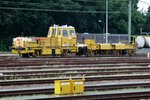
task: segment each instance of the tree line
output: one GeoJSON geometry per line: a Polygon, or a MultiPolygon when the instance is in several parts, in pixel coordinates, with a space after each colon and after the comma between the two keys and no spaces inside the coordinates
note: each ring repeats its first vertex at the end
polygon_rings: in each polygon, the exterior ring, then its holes
{"type": "MultiPolygon", "coordinates": [[[[43,37],[47,36],[47,34],[49,26],[51,26],[55,24],[60,25],[70,25],[75,27],[77,32],[80,33],[88,32],[91,33],[97,33],[102,34],[103,32],[103,28],[105,28],[105,21],[106,15],[105,11],[106,9],[106,5],[105,0],[20,0],[2,0],[4,1],[0,1],[0,51],[5,51],[9,49],[9,46],[13,45],[12,44],[12,40],[14,37],[21,36],[30,36],[43,37]],[[100,20],[101,22],[98,21],[100,20]]],[[[108,0],[109,6],[109,19],[108,17],[109,23],[108,22],[109,29],[109,33],[122,34],[127,34],[128,32],[128,0],[108,0]]],[[[149,29],[150,19],[150,7],[146,14],[144,14],[136,9],[138,9],[137,5],[138,1],[139,0],[132,0],[132,35],[136,35],[140,34],[140,29],[142,28],[146,32],[150,31],[149,29]]]]}

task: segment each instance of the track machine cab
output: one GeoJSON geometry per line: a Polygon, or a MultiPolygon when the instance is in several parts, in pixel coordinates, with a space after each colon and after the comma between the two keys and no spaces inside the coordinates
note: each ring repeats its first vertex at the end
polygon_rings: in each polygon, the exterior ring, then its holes
{"type": "Polygon", "coordinates": [[[54,25],[54,26],[49,28],[49,31],[47,37],[50,38],[57,38],[58,45],[63,47],[68,46],[68,47],[75,46],[77,42],[77,38],[76,34],[75,29],[74,27],[65,25],[63,26],[58,26],[54,25]]]}

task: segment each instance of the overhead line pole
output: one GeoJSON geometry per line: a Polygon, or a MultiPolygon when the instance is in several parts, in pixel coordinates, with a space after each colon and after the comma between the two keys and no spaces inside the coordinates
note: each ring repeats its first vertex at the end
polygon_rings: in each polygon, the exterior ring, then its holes
{"type": "Polygon", "coordinates": [[[131,0],[129,0],[129,4],[128,13],[128,41],[131,42],[131,0]]]}
{"type": "Polygon", "coordinates": [[[108,35],[107,37],[108,33],[108,0],[106,0],[106,43],[108,43],[108,35]]]}

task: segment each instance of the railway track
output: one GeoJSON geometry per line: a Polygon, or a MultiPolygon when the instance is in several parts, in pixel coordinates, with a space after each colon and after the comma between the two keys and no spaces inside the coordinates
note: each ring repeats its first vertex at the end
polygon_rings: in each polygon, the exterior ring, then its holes
{"type": "Polygon", "coordinates": [[[150,95],[150,91],[148,90],[145,90],[141,91],[134,91],[130,92],[132,91],[124,92],[117,92],[113,93],[101,94],[94,94],[82,95],[78,95],[64,96],[50,97],[44,98],[28,99],[29,100],[48,100],[52,99],[59,100],[67,100],[65,99],[72,100],[88,100],[86,99],[91,100],[136,100],[143,99],[141,100],[145,99],[143,100],[147,99],[145,100],[149,99],[150,95]]]}
{"type": "Polygon", "coordinates": [[[105,72],[107,71],[103,72],[74,72],[60,73],[62,72],[56,73],[48,73],[42,74],[44,73],[36,74],[38,73],[34,74],[33,73],[31,74],[15,75],[6,75],[0,76],[0,80],[7,80],[22,79],[26,79],[41,78],[45,78],[56,77],[63,76],[65,77],[70,76],[74,76],[72,77],[77,76],[81,76],[86,75],[84,76],[101,75],[118,75],[123,74],[121,75],[128,74],[137,74],[141,73],[139,74],[146,73],[150,73],[150,70],[144,71],[146,70],[141,71],[143,70],[136,70],[134,71],[130,70],[128,71],[109,71],[105,72]]]}
{"type": "Polygon", "coordinates": [[[28,79],[32,78],[30,79],[37,78],[47,78],[54,77],[65,76],[63,77],[68,76],[80,76],[84,75],[88,76],[95,75],[116,75],[123,74],[121,75],[126,74],[138,74],[149,73],[150,71],[150,67],[140,66],[136,67],[138,66],[124,67],[96,67],[98,66],[94,67],[90,66],[88,69],[88,67],[76,68],[61,68],[57,69],[54,67],[51,69],[35,70],[18,70],[0,71],[1,74],[0,79],[1,80],[5,80],[22,79],[28,79]]]}
{"type": "Polygon", "coordinates": [[[78,57],[78,60],[71,59],[65,60],[63,59],[62,61],[62,58],[57,59],[59,60],[50,60],[52,59],[47,60],[43,61],[45,60],[33,60],[29,59],[31,60],[23,59],[26,61],[21,61],[15,60],[17,61],[12,60],[8,59],[10,60],[5,60],[0,62],[0,67],[6,67],[21,66],[34,66],[49,65],[61,65],[59,64],[64,65],[76,65],[91,64],[112,64],[127,63],[149,63],[150,65],[150,60],[148,59],[129,59],[131,60],[125,59],[111,59],[113,58],[105,59],[97,59],[99,60],[95,59],[91,60],[85,59],[80,60],[78,57]]]}
{"type": "MultiPolygon", "coordinates": [[[[0,86],[13,87],[17,86],[22,86],[26,85],[26,86],[35,84],[36,85],[49,84],[53,84],[55,79],[56,80],[64,80],[69,79],[70,75],[77,79],[84,74],[86,76],[85,78],[87,83],[99,81],[110,81],[112,82],[116,80],[118,81],[121,80],[129,81],[127,80],[136,80],[138,79],[142,81],[144,79],[149,79],[150,77],[150,67],[148,67],[150,64],[150,60],[146,58],[142,57],[109,57],[78,57],[72,58],[74,57],[68,57],[62,58],[58,57],[54,58],[50,57],[26,58],[20,58],[17,56],[9,56],[1,57],[0,55],[0,86]]],[[[112,90],[127,88],[134,88],[139,87],[146,88],[150,88],[150,83],[136,83],[136,86],[133,82],[131,86],[131,84],[121,84],[120,86],[116,84],[116,86],[112,84],[110,86],[106,85],[105,86],[93,85],[89,85],[85,87],[86,91],[101,91],[109,89],[112,90]]],[[[12,90],[8,91],[8,89],[4,91],[2,89],[0,92],[0,96],[11,96],[15,95],[34,94],[52,94],[52,93],[54,89],[52,88],[47,88],[43,89],[36,88],[34,89],[26,89],[12,90]]],[[[55,97],[55,99],[84,99],[88,97],[94,98],[98,98],[100,97],[104,99],[113,99],[119,98],[119,95],[126,97],[127,98],[131,97],[131,95],[135,97],[136,93],[140,93],[139,92],[136,91],[135,95],[132,91],[132,94],[128,93],[124,93],[120,94],[119,93],[113,94],[108,94],[102,95],[104,94],[86,95],[78,97],[73,96],[71,97],[59,97],[61,98],[55,97]],[[111,96],[111,98],[108,98],[108,96],[111,96]]],[[[145,91],[141,92],[140,92],[143,96],[147,96],[148,94],[143,95],[145,91]]],[[[46,98],[49,99],[51,98],[46,98]]]]}
{"type": "MultiPolygon", "coordinates": [[[[128,83],[112,84],[103,84],[89,85],[85,85],[85,92],[94,91],[102,91],[106,90],[104,91],[114,90],[123,89],[138,88],[150,88],[150,82],[141,82],[143,83],[137,82],[132,82],[134,83],[129,82],[128,83]]],[[[18,89],[14,89],[0,90],[0,97],[9,96],[23,95],[27,95],[40,94],[50,94],[48,95],[52,94],[50,95],[54,94],[54,88],[52,87],[42,87],[40,88],[30,88],[18,89]]]]}
{"type": "MultiPolygon", "coordinates": [[[[52,78],[47,78],[43,79],[45,78],[37,79],[26,79],[14,80],[0,81],[0,85],[3,86],[7,86],[14,85],[12,86],[17,85],[22,85],[37,84],[53,84],[54,82],[54,80],[66,80],[70,78],[68,77],[56,77],[52,78]]],[[[101,81],[108,81],[112,80],[110,81],[119,80],[123,80],[138,79],[149,79],[150,77],[150,75],[148,74],[144,74],[146,75],[117,75],[101,76],[86,76],[85,79],[86,77],[86,82],[90,82],[101,81]]],[[[75,79],[79,79],[82,77],[72,77],[75,79]]]]}
{"type": "Polygon", "coordinates": [[[131,70],[129,71],[133,70],[131,71],[142,70],[140,71],[144,70],[146,71],[150,70],[150,67],[141,66],[135,67],[137,66],[125,67],[92,67],[91,65],[91,68],[89,67],[72,68],[57,68],[57,69],[55,68],[39,70],[40,69],[36,70],[8,70],[10,71],[5,70],[1,70],[0,73],[2,73],[4,75],[12,75],[23,74],[27,74],[34,73],[32,74],[37,73],[51,73],[66,72],[70,72],[68,71],[74,72],[78,71],[78,72],[93,71],[119,71],[123,70],[121,71],[131,70]]]}
{"type": "Polygon", "coordinates": [[[0,67],[0,70],[15,70],[13,71],[17,70],[21,70],[34,69],[53,69],[62,68],[60,69],[65,68],[83,68],[81,67],[85,68],[84,67],[88,68],[101,67],[124,67],[122,66],[127,67],[132,67],[137,66],[137,67],[141,66],[142,67],[146,67],[150,65],[150,63],[132,63],[128,64],[126,63],[123,63],[119,64],[90,64],[76,65],[56,65],[48,66],[50,65],[35,66],[21,66],[7,67],[0,67]]]}

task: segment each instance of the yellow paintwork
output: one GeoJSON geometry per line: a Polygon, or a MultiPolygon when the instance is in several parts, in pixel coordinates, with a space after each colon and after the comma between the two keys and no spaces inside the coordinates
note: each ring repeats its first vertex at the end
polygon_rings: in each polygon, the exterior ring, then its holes
{"type": "Polygon", "coordinates": [[[57,55],[58,53],[58,55],[63,53],[63,50],[68,50],[72,53],[77,52],[76,41],[77,41],[76,39],[76,35],[74,27],[68,27],[64,26],[66,27],[62,26],[61,27],[59,26],[53,26],[55,27],[50,27],[49,30],[48,34],[47,39],[44,39],[40,41],[41,46],[45,47],[49,47],[49,50],[51,51],[45,50],[44,51],[44,47],[42,51],[44,52],[41,54],[45,54],[50,52],[50,55],[53,48],[54,50],[55,48],[55,54],[57,55]]]}
{"type": "Polygon", "coordinates": [[[56,80],[55,83],[55,94],[59,94],[57,95],[64,94],[70,94],[71,92],[71,85],[70,80],[56,80]]]}
{"type": "Polygon", "coordinates": [[[135,44],[125,44],[125,49],[136,49],[137,48],[135,44]]]}
{"type": "MultiPolygon", "coordinates": [[[[51,55],[52,53],[52,48],[43,48],[42,51],[42,55],[51,55]]],[[[61,53],[61,49],[55,49],[55,53],[56,55],[60,55],[61,53]]]]}
{"type": "Polygon", "coordinates": [[[95,40],[91,39],[85,39],[84,42],[86,44],[95,44],[95,40]]]}
{"type": "Polygon", "coordinates": [[[63,53],[65,49],[65,52],[76,53],[78,50],[77,46],[76,48],[77,40],[76,33],[74,27],[70,26],[52,26],[51,28],[50,26],[47,37],[43,38],[44,37],[38,38],[24,37],[20,37],[14,38],[13,46],[15,47],[12,51],[12,53],[35,53],[37,49],[36,49],[37,47],[39,51],[36,52],[42,51],[41,52],[41,54],[46,55],[51,55],[52,53],[52,49],[55,54],[55,55],[59,55],[63,53]],[[26,50],[19,50],[16,48],[23,48],[26,50]],[[30,48],[34,51],[32,51],[27,48],[30,48]]]}
{"type": "Polygon", "coordinates": [[[39,46],[42,47],[47,47],[45,48],[50,47],[57,47],[57,38],[53,37],[49,38],[41,38],[39,41],[39,46]]]}
{"type": "Polygon", "coordinates": [[[69,26],[53,26],[55,27],[50,27],[49,29],[48,36],[46,37],[50,38],[54,38],[56,39],[51,41],[56,41],[54,42],[58,44],[55,44],[56,47],[56,45],[61,46],[75,46],[77,41],[77,39],[74,27],[69,27],[71,26],[67,27],[69,26]]]}
{"type": "Polygon", "coordinates": [[[117,50],[121,50],[132,49],[136,49],[136,46],[133,44],[115,44],[115,49],[117,50]]]}
{"type": "Polygon", "coordinates": [[[113,50],[114,48],[115,47],[111,44],[99,44],[100,46],[100,50],[113,50]]]}
{"type": "Polygon", "coordinates": [[[30,42],[26,43],[27,45],[27,47],[38,47],[39,45],[35,42],[30,42]]]}
{"type": "Polygon", "coordinates": [[[61,95],[62,94],[68,94],[72,93],[70,94],[77,93],[83,93],[84,91],[84,79],[77,80],[73,80],[72,79],[68,80],[56,80],[54,84],[55,84],[55,91],[54,89],[55,94],[61,95]]]}
{"type": "Polygon", "coordinates": [[[84,91],[84,80],[71,80],[71,93],[83,93],[84,91]]]}
{"type": "Polygon", "coordinates": [[[121,50],[125,49],[125,44],[114,44],[115,46],[116,51],[117,50],[121,50]]]}
{"type": "Polygon", "coordinates": [[[14,54],[18,54],[18,51],[16,49],[12,49],[12,53],[14,54]]]}
{"type": "Polygon", "coordinates": [[[95,43],[95,40],[91,39],[86,39],[83,41],[85,46],[83,47],[78,48],[77,43],[77,38],[75,30],[75,28],[71,26],[57,26],[55,25],[51,27],[50,26],[47,37],[33,37],[35,38],[29,37],[18,37],[13,39],[12,53],[24,54],[37,55],[65,55],[68,53],[78,53],[78,50],[81,54],[87,54],[85,53],[93,54],[91,53],[98,54],[106,54],[105,51],[109,53],[110,50],[111,52],[112,53],[121,52],[125,50],[135,50],[136,48],[134,44],[120,44],[122,43],[114,44],[109,44],[111,43],[105,44],[99,43],[95,43]],[[85,52],[82,52],[82,49],[79,48],[82,48],[84,48],[85,52]]]}
{"type": "Polygon", "coordinates": [[[95,50],[99,50],[99,44],[89,44],[88,47],[88,49],[95,50]]]}
{"type": "Polygon", "coordinates": [[[95,41],[91,39],[88,39],[84,41],[86,45],[87,43],[89,51],[90,50],[94,50],[92,51],[97,50],[121,50],[132,49],[136,49],[135,45],[133,44],[119,44],[121,43],[115,44],[108,44],[110,43],[106,44],[101,44],[95,43],[95,41]]]}
{"type": "Polygon", "coordinates": [[[34,53],[34,50],[20,50],[19,52],[22,54],[30,53],[34,53]]]}
{"type": "Polygon", "coordinates": [[[43,48],[42,51],[42,55],[51,55],[52,54],[52,50],[50,49],[43,48]]]}
{"type": "Polygon", "coordinates": [[[70,50],[73,54],[74,53],[78,52],[78,48],[76,46],[72,46],[71,48],[70,46],[70,50]]]}
{"type": "Polygon", "coordinates": [[[91,39],[88,39],[84,40],[84,43],[88,45],[88,49],[91,50],[98,50],[99,48],[99,44],[95,43],[95,40],[91,39]]]}
{"type": "Polygon", "coordinates": [[[60,55],[61,54],[61,50],[59,49],[55,49],[55,53],[56,55],[60,55]]]}

